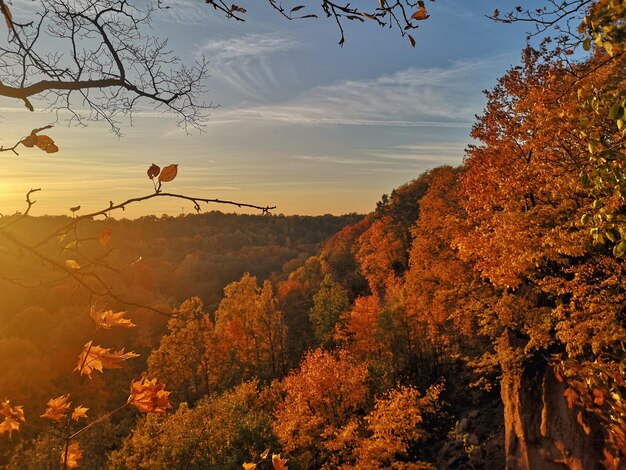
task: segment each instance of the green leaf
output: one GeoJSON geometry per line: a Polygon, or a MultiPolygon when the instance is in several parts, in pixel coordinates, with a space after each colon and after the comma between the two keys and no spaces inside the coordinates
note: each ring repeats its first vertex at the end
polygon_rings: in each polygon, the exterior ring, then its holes
{"type": "Polygon", "coordinates": [[[609,116],[610,118],[615,120],[620,119],[624,116],[624,109],[622,105],[618,102],[614,104],[610,108],[609,112],[609,116]]]}
{"type": "Polygon", "coordinates": [[[613,255],[617,257],[623,257],[626,253],[626,240],[622,240],[621,242],[613,247],[613,255]]]}
{"type": "Polygon", "coordinates": [[[588,37],[584,40],[583,44],[583,48],[585,51],[589,51],[591,48],[591,39],[592,38],[588,37]]]}

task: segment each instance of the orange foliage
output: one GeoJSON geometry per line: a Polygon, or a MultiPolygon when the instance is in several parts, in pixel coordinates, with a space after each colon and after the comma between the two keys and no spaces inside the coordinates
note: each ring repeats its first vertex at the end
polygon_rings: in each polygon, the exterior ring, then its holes
{"type": "Polygon", "coordinates": [[[169,401],[169,396],[171,392],[165,390],[165,384],[157,384],[157,379],[150,380],[143,378],[139,381],[135,381],[131,382],[131,393],[128,402],[142,412],[149,413],[164,413],[167,409],[171,408],[169,401]]]}
{"type": "Polygon", "coordinates": [[[366,367],[363,363],[356,364],[347,352],[341,351],[336,354],[317,349],[306,356],[299,370],[290,374],[282,383],[285,395],[284,403],[277,409],[274,429],[286,452],[299,455],[299,460],[315,467],[319,467],[329,455],[326,450],[336,438],[335,433],[348,423],[352,416],[365,406],[368,394],[367,379],[368,375],[366,367]]]}

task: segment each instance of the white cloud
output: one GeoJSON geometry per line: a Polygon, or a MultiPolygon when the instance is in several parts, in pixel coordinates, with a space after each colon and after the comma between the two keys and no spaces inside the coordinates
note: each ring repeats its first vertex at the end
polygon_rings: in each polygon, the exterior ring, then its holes
{"type": "Polygon", "coordinates": [[[207,54],[208,57],[214,60],[225,61],[232,61],[239,60],[243,58],[257,58],[262,55],[267,55],[285,51],[298,47],[298,43],[294,40],[282,34],[274,33],[251,33],[240,37],[236,37],[228,39],[209,39],[204,44],[199,47],[199,52],[207,54]]]}
{"type": "Polygon", "coordinates": [[[209,39],[197,47],[197,55],[205,55],[208,59],[212,76],[240,92],[256,98],[280,86],[281,79],[276,72],[278,66],[283,72],[288,63],[274,61],[272,56],[303,47],[300,43],[287,34],[278,32],[270,32],[268,33],[252,33],[227,39],[209,39]]]}
{"type": "Polygon", "coordinates": [[[495,75],[497,70],[501,70],[504,57],[453,62],[447,67],[409,68],[371,79],[342,81],[331,85],[317,87],[292,100],[278,104],[243,107],[214,116],[215,120],[259,120],[292,124],[331,125],[338,124],[364,126],[427,127],[453,127],[470,128],[475,114],[481,111],[483,100],[478,88],[484,76],[495,75]]]}

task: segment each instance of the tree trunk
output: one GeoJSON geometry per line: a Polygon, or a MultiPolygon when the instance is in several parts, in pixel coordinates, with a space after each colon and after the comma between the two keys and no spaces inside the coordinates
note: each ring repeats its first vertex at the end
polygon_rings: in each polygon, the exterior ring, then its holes
{"type": "Polygon", "coordinates": [[[501,394],[504,407],[506,469],[510,470],[587,470],[601,468],[601,429],[597,426],[592,425],[590,435],[586,435],[577,420],[578,411],[569,409],[563,393],[567,386],[557,380],[552,369],[543,357],[538,356],[521,364],[513,358],[521,356],[521,351],[513,347],[509,339],[500,349],[500,355],[511,360],[502,362],[501,394]]]}

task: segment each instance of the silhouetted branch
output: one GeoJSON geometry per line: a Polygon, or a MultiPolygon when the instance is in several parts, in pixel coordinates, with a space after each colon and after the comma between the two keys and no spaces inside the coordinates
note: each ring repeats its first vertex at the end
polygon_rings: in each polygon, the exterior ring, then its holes
{"type": "MultiPolygon", "coordinates": [[[[38,96],[46,101],[46,109],[56,111],[67,110],[70,114],[69,121],[80,124],[86,119],[103,120],[109,123],[114,133],[120,134],[117,117],[127,115],[130,119],[140,100],[148,100],[158,110],[175,113],[183,127],[199,127],[206,116],[204,112],[214,106],[200,101],[207,72],[204,58],[199,59],[192,65],[186,65],[167,48],[167,40],[147,35],[153,10],[149,3],[141,4],[124,0],[90,0],[79,2],[40,0],[34,12],[29,13],[36,18],[27,22],[17,22],[11,14],[6,0],[0,0],[0,10],[10,28],[7,40],[0,43],[0,96],[21,100],[31,112],[35,109],[30,99],[38,96]],[[76,102],[88,107],[86,115],[76,109],[76,102]],[[55,44],[54,51],[50,52],[50,42],[55,44]]],[[[15,151],[17,145],[2,150],[15,151]]]]}

